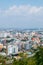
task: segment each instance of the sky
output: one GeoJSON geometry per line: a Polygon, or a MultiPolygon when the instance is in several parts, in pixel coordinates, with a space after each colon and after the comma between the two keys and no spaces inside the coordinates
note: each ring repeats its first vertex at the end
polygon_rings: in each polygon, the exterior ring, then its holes
{"type": "Polygon", "coordinates": [[[0,28],[23,28],[21,29],[28,28],[43,28],[43,0],[0,0],[0,28]]]}

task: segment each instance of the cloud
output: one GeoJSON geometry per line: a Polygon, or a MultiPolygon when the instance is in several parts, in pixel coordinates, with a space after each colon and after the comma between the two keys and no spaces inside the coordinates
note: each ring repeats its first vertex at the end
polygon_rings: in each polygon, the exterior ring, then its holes
{"type": "Polygon", "coordinates": [[[32,6],[28,5],[21,5],[17,6],[15,5],[11,7],[7,10],[5,10],[5,14],[10,15],[29,15],[33,14],[36,15],[37,14],[38,15],[43,14],[43,7],[32,6]]]}
{"type": "Polygon", "coordinates": [[[12,15],[19,16],[17,15],[22,16],[27,16],[34,15],[38,16],[39,15],[43,15],[43,7],[40,7],[28,5],[18,5],[20,6],[15,5],[11,7],[10,7],[6,10],[0,10],[0,14],[3,15],[10,16],[8,15],[12,15]]]}
{"type": "Polygon", "coordinates": [[[0,19],[1,25],[4,25],[5,27],[8,26],[6,27],[13,26],[17,27],[15,26],[20,27],[24,27],[22,28],[27,27],[36,27],[34,26],[40,27],[38,26],[43,27],[43,23],[42,25],[43,21],[43,6],[37,7],[38,6],[25,5],[18,5],[20,6],[14,5],[14,6],[7,8],[9,9],[1,10],[0,8],[0,19]]]}

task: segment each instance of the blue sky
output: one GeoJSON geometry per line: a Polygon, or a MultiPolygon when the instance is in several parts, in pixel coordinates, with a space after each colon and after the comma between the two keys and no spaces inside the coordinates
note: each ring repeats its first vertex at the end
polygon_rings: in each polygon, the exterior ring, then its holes
{"type": "Polygon", "coordinates": [[[43,0],[0,0],[0,28],[13,28],[11,27],[16,28],[23,28],[21,29],[26,28],[43,28],[43,0]]]}

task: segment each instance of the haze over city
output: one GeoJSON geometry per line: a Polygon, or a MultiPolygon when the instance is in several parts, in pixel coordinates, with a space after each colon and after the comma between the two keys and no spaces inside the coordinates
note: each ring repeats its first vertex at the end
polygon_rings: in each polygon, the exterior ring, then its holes
{"type": "Polygon", "coordinates": [[[43,65],[43,0],[0,0],[0,65],[43,65]]]}

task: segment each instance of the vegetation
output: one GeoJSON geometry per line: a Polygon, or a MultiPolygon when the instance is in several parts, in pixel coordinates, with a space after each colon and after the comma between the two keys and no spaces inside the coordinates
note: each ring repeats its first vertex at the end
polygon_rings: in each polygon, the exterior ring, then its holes
{"type": "Polygon", "coordinates": [[[39,51],[36,52],[35,57],[36,61],[36,65],[43,65],[43,48],[38,48],[39,51]]]}
{"type": "MultiPolygon", "coordinates": [[[[12,64],[8,64],[11,65],[43,65],[43,48],[41,47],[42,48],[38,48],[38,50],[33,57],[29,58],[25,57],[27,56],[22,53],[21,53],[18,55],[22,57],[22,58],[18,60],[14,58],[13,57],[13,61],[12,64]]],[[[5,58],[1,56],[0,57],[0,64],[2,61],[2,65],[6,65],[5,62],[7,58],[5,58]]]]}

